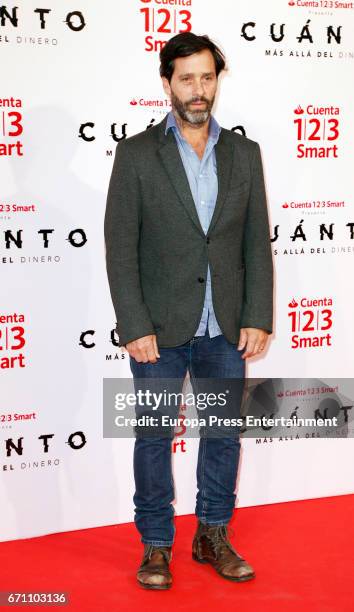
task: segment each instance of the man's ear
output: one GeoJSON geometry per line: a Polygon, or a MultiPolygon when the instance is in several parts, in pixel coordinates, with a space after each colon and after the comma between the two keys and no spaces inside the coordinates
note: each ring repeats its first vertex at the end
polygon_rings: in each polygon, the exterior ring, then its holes
{"type": "Polygon", "coordinates": [[[163,88],[166,95],[170,97],[171,93],[171,90],[169,82],[167,78],[163,76],[164,77],[161,77],[163,88]]]}

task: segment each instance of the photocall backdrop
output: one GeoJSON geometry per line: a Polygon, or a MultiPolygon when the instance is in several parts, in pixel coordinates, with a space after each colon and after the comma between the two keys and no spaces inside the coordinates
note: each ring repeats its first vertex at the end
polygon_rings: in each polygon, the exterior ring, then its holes
{"type": "MultiPolygon", "coordinates": [[[[107,191],[115,149],[119,141],[161,121],[169,109],[158,72],[160,47],[174,34],[187,30],[211,36],[224,50],[230,69],[220,77],[220,89],[213,112],[220,124],[260,143],[267,189],[275,273],[275,324],[268,348],[262,357],[248,361],[247,376],[285,378],[284,395],[299,408],[322,391],[310,382],[332,377],[353,378],[353,260],[354,248],[353,121],[354,7],[352,2],[309,2],[280,0],[236,2],[227,0],[108,0],[100,3],[81,0],[19,0],[0,5],[0,141],[1,175],[0,216],[1,309],[0,313],[1,541],[133,520],[132,439],[105,439],[102,430],[102,379],[131,376],[127,354],[120,350],[115,332],[115,317],[106,277],[103,225],[107,191]]],[[[351,439],[311,439],[273,438],[268,430],[260,439],[243,439],[237,494],[239,507],[349,493],[353,492],[353,444],[351,439]]],[[[177,514],[194,513],[197,439],[175,439],[173,455],[177,514]]]]}

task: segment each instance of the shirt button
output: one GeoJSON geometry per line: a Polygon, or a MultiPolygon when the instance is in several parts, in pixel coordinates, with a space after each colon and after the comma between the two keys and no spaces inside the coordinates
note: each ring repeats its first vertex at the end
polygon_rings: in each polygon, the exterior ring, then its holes
{"type": "Polygon", "coordinates": [[[205,201],[203,200],[201,200],[201,204],[204,205],[205,203],[205,201]]]}

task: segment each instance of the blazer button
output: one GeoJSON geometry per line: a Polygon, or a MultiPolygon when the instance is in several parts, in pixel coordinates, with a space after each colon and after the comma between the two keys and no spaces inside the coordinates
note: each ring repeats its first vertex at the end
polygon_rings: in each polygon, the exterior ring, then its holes
{"type": "Polygon", "coordinates": [[[204,283],[204,279],[205,280],[203,277],[199,277],[198,280],[200,283],[204,283]]]}
{"type": "Polygon", "coordinates": [[[210,237],[207,237],[206,239],[206,243],[209,244],[210,242],[210,237]]]}

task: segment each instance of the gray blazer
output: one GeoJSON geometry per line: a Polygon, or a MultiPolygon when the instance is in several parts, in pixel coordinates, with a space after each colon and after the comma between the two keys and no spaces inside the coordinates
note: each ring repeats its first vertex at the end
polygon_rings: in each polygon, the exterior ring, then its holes
{"type": "Polygon", "coordinates": [[[215,149],[218,173],[218,197],[209,229],[205,235],[200,223],[187,178],[174,136],[171,130],[165,135],[166,116],[159,124],[118,143],[109,185],[104,223],[107,271],[111,295],[116,316],[120,347],[145,335],[156,334],[159,347],[173,347],[187,342],[196,332],[201,317],[205,295],[208,260],[210,265],[213,303],[216,318],[223,333],[230,342],[237,344],[241,327],[254,327],[272,333],[273,292],[273,269],[262,162],[258,143],[222,127],[215,149]]]}

